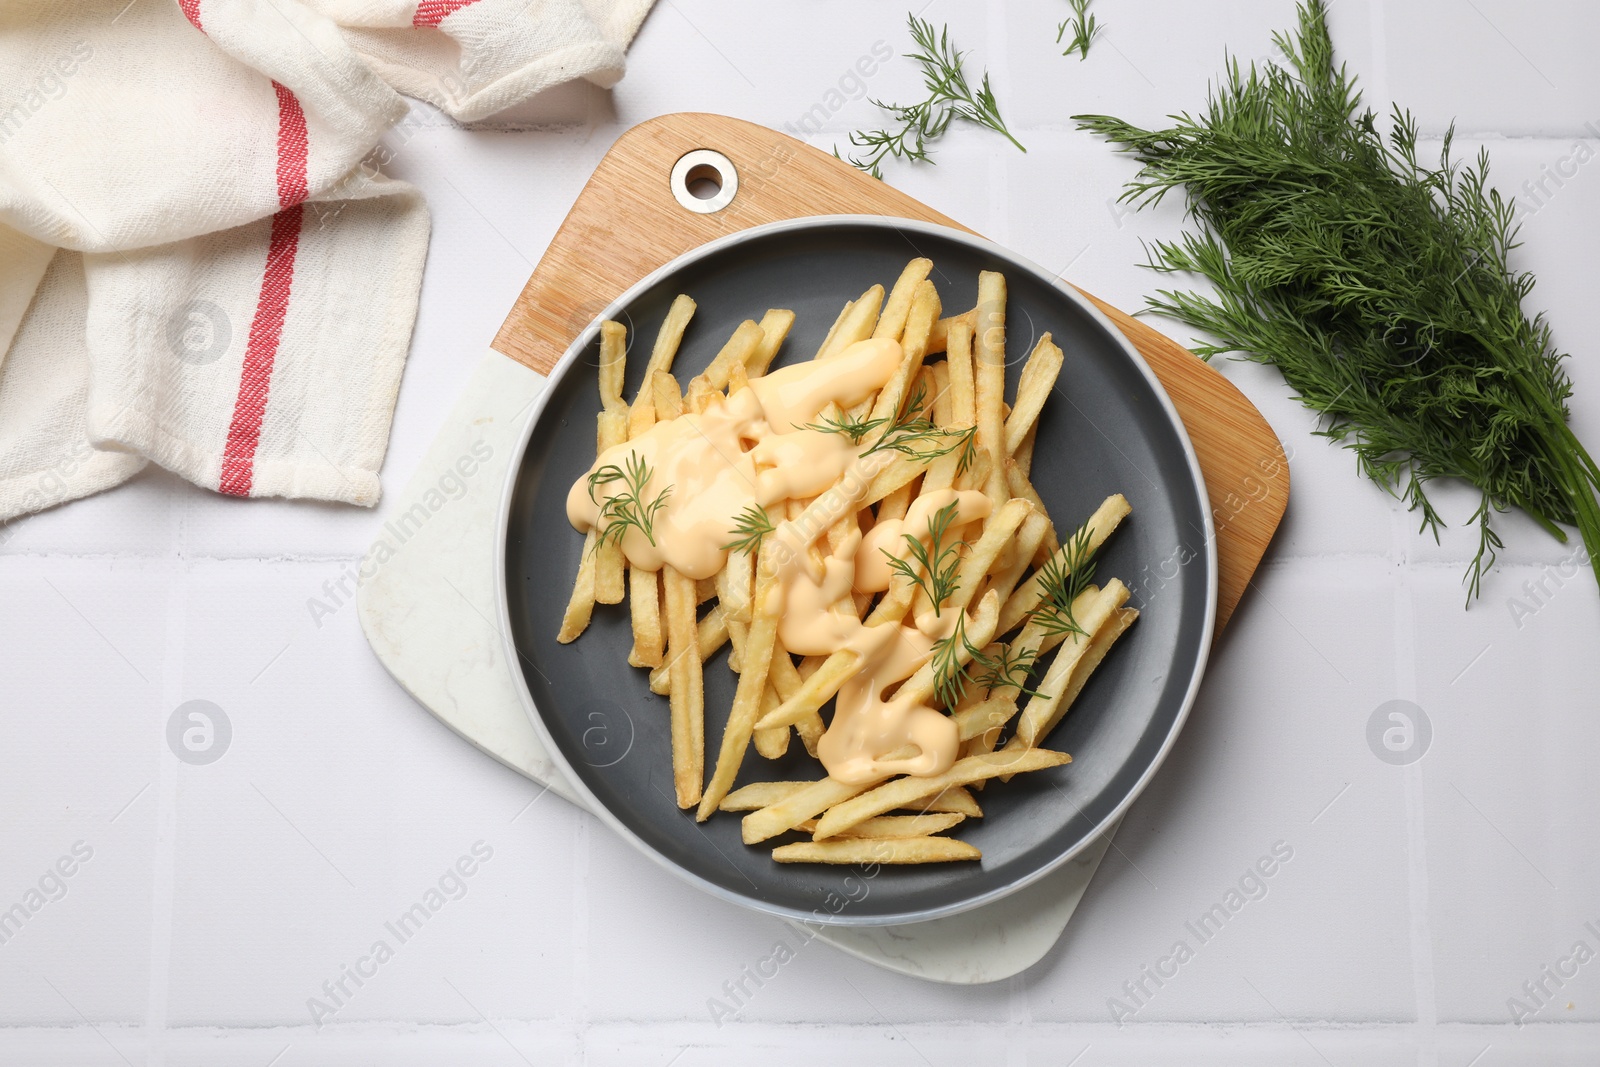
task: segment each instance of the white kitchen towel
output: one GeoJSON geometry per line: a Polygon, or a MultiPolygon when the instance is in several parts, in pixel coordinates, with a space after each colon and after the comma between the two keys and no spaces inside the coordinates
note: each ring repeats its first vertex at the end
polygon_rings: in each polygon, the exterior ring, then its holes
{"type": "Polygon", "coordinates": [[[402,93],[425,99],[461,120],[479,119],[554,84],[581,77],[609,87],[622,75],[624,52],[652,0],[8,0],[0,6],[0,521],[115,486],[152,460],[205,487],[238,496],[294,496],[372,505],[414,317],[428,235],[427,211],[417,191],[363,163],[384,132],[408,112],[402,93]]]}

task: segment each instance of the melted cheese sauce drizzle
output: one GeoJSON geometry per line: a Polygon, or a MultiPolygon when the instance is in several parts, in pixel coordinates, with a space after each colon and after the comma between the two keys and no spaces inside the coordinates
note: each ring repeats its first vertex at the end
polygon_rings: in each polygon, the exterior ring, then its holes
{"type": "MultiPolygon", "coordinates": [[[[645,505],[670,486],[672,491],[651,524],[653,540],[636,527],[628,529],[619,543],[630,564],[650,572],[668,564],[692,579],[710,578],[724,567],[740,514],[753,504],[768,509],[790,500],[805,500],[834,489],[838,518],[854,515],[882,452],[866,458],[846,435],[803,429],[831,404],[847,409],[872,397],[893,377],[902,360],[901,348],[893,339],[871,339],[853,344],[826,361],[797,364],[760,377],[730,398],[714,394],[704,412],[683,414],[601,454],[590,471],[625,463],[633,452],[648,466],[651,475],[638,496],[645,505]],[[859,476],[840,481],[855,466],[859,476]]],[[[989,500],[982,492],[947,489],[919,496],[903,520],[884,520],[864,535],[855,529],[826,557],[812,547],[823,527],[805,532],[793,521],[778,524],[774,602],[760,607],[779,616],[779,637],[786,652],[804,655],[855,652],[857,668],[837,693],[835,714],[818,747],[818,756],[832,778],[860,783],[896,774],[937,775],[950,767],[960,748],[954,719],[909,697],[884,695],[930,660],[934,644],[953,633],[957,612],[927,610],[908,624],[865,625],[857,616],[852,593],[887,591],[893,574],[884,553],[905,556],[907,535],[927,543],[934,514],[953,503],[958,507],[955,527],[988,516],[989,500]],[[905,759],[897,751],[910,745],[917,753],[905,759]]],[[[572,486],[567,499],[568,518],[580,532],[596,527],[607,497],[626,488],[619,480],[590,488],[587,475],[572,486]]]]}

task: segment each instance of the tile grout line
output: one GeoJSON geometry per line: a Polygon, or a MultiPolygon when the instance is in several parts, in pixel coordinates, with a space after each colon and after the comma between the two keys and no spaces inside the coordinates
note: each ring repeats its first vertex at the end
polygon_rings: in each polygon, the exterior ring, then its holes
{"type": "Polygon", "coordinates": [[[592,882],[592,855],[590,836],[595,820],[583,806],[579,805],[576,822],[575,851],[572,873],[573,986],[576,995],[579,1024],[576,1030],[577,1061],[581,1066],[588,1063],[587,1035],[592,1025],[590,960],[589,955],[592,916],[590,911],[588,887],[592,882]]]}
{"type": "MultiPolygon", "coordinates": [[[[1424,760],[1420,759],[1402,767],[1405,816],[1410,950],[1417,1037],[1417,1061],[1420,1067],[1438,1067],[1436,986],[1429,909],[1430,896],[1426,846],[1425,793],[1422,775],[1424,760]]],[[[1405,552],[1409,533],[1406,516],[1397,500],[1391,509],[1391,535],[1394,543],[1395,583],[1393,624],[1396,696],[1415,703],[1418,694],[1415,605],[1410,586],[1409,561],[1405,552]]]]}
{"type": "Polygon", "coordinates": [[[165,639],[156,730],[160,766],[156,798],[155,846],[152,867],[150,958],[145,1021],[146,1039],[146,1062],[152,1067],[161,1067],[166,1061],[166,1044],[175,871],[179,763],[166,749],[166,716],[182,702],[188,596],[188,574],[182,563],[168,588],[165,610],[165,639]]]}

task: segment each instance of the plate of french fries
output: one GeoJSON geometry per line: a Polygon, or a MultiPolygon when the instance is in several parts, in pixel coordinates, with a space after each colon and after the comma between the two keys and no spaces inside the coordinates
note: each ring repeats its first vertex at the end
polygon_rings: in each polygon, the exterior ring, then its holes
{"type": "Polygon", "coordinates": [[[755,227],[689,252],[628,290],[575,340],[537,402],[502,504],[502,624],[534,729],[591,810],[643,853],[716,896],[768,912],[833,925],[888,925],[937,918],[994,901],[1046,874],[1109,830],[1157,770],[1193,702],[1211,640],[1217,594],[1214,537],[1203,479],[1180,418],[1138,352],[1084,297],[1057,277],[984,239],[933,224],[866,216],[827,216],[755,227]]]}

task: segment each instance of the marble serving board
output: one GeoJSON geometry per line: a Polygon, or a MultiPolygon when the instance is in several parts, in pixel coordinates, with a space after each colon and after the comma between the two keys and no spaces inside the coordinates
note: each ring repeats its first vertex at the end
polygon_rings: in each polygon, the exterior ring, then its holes
{"type": "MultiPolygon", "coordinates": [[[[428,512],[427,522],[403,524],[404,539],[384,531],[389,554],[373,578],[361,586],[357,611],[374,652],[401,685],[442,722],[480,750],[581,807],[581,802],[538,740],[519,700],[499,629],[494,557],[500,499],[518,439],[546,382],[544,376],[492,350],[483,356],[458,402],[392,510],[400,518],[418,506],[428,512]],[[441,479],[449,487],[465,481],[465,493],[453,498],[440,494],[441,479]]],[[[909,925],[861,928],[808,926],[818,939],[878,966],[924,979],[953,983],[985,983],[1007,978],[1036,963],[1054,945],[1072,915],[1110,843],[1109,833],[1060,869],[1004,899],[957,916],[909,925]]]]}

